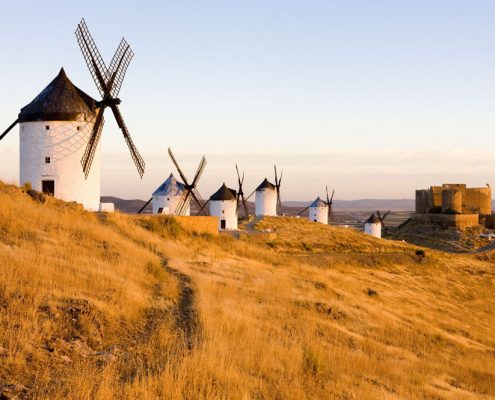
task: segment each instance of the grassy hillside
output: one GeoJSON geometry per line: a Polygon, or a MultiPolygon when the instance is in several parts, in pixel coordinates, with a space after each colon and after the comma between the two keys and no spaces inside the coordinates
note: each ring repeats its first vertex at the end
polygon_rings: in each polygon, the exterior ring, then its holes
{"type": "Polygon", "coordinates": [[[248,399],[383,398],[483,399],[495,397],[495,265],[491,255],[481,261],[473,255],[453,255],[427,250],[425,256],[416,254],[418,248],[399,242],[376,240],[353,230],[318,225],[298,218],[267,218],[254,227],[260,231],[271,230],[274,234],[246,235],[237,240],[227,235],[216,236],[187,233],[172,219],[120,215],[99,216],[85,212],[72,205],[50,199],[43,204],[15,187],[0,185],[0,299],[0,391],[9,396],[19,393],[21,398],[80,399],[133,398],[198,399],[217,398],[248,399]]]}

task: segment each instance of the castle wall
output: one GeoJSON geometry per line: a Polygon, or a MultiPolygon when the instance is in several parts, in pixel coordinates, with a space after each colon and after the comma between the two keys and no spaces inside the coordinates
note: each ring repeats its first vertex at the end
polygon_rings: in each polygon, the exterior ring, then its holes
{"type": "Polygon", "coordinates": [[[413,218],[420,221],[424,223],[433,224],[437,224],[441,226],[446,228],[448,227],[465,228],[478,225],[480,219],[478,214],[413,214],[412,217],[413,218]]]}

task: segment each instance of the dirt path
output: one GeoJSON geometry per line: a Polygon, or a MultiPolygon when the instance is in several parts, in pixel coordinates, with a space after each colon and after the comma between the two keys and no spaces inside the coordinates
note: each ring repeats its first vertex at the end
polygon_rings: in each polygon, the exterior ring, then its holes
{"type": "Polygon", "coordinates": [[[201,338],[200,332],[201,330],[197,311],[195,305],[195,290],[191,278],[187,275],[169,266],[168,259],[162,258],[162,263],[166,271],[168,272],[177,278],[179,282],[180,288],[179,300],[175,312],[175,323],[177,328],[183,336],[188,349],[191,350],[198,342],[201,338]]]}

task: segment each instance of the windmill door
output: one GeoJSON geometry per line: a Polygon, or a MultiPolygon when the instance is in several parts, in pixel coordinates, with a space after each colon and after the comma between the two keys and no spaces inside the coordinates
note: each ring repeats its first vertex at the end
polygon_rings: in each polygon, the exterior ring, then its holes
{"type": "Polygon", "coordinates": [[[52,180],[43,180],[42,183],[42,192],[45,194],[52,196],[54,196],[54,181],[52,180]]]}
{"type": "Polygon", "coordinates": [[[220,222],[220,227],[222,230],[226,229],[226,222],[223,218],[220,222]]]}

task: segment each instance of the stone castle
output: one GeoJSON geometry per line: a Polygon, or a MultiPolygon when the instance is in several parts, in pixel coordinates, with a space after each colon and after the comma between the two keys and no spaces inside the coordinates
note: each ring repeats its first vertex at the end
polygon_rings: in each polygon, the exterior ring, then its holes
{"type": "Polygon", "coordinates": [[[467,188],[465,184],[444,184],[441,186],[433,186],[429,189],[421,190],[416,190],[416,212],[415,217],[429,223],[438,223],[446,226],[465,227],[477,225],[483,222],[480,216],[491,214],[491,191],[490,187],[474,188],[467,188]]]}

